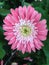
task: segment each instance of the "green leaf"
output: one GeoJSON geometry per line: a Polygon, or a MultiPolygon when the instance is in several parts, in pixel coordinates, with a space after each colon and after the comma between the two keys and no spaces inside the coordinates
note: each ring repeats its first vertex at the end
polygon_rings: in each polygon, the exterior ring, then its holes
{"type": "Polygon", "coordinates": [[[42,50],[38,51],[35,53],[32,52],[31,54],[31,58],[32,58],[34,62],[32,62],[36,64],[34,65],[39,65],[46,64],[46,57],[44,51],[41,49],[42,50]]]}
{"type": "Polygon", "coordinates": [[[47,3],[46,7],[49,8],[49,0],[47,0],[47,3]]]}
{"type": "Polygon", "coordinates": [[[0,15],[5,16],[9,13],[10,13],[10,11],[2,8],[0,8],[0,15]]]}
{"type": "Polygon", "coordinates": [[[22,59],[23,58],[30,56],[29,55],[29,53],[21,54],[23,53],[19,51],[18,53],[22,59]]]}
{"type": "MultiPolygon", "coordinates": [[[[45,45],[43,49],[47,58],[47,64],[46,65],[49,65],[49,37],[47,38],[47,40],[44,42],[44,44],[45,45]]],[[[48,35],[49,36],[49,35],[48,35]]]]}
{"type": "Polygon", "coordinates": [[[35,7],[36,10],[41,13],[43,18],[45,18],[47,13],[44,9],[39,7],[35,7]]]}
{"type": "Polygon", "coordinates": [[[49,16],[48,13],[46,17],[47,21],[47,27],[49,31],[49,16]]]}
{"type": "Polygon", "coordinates": [[[27,63],[27,65],[31,65],[31,63],[27,63]]]}
{"type": "Polygon", "coordinates": [[[3,48],[1,46],[0,48],[0,59],[4,59],[3,58],[5,55],[6,54],[3,48]]]}
{"type": "Polygon", "coordinates": [[[24,1],[24,5],[28,6],[32,4],[25,2],[24,1]]]}
{"type": "Polygon", "coordinates": [[[0,25],[0,42],[2,38],[3,39],[4,38],[3,31],[2,27],[0,25]]]}
{"type": "Polygon", "coordinates": [[[2,48],[5,43],[4,37],[3,34],[3,30],[1,26],[0,27],[0,59],[3,59],[4,55],[5,57],[5,52],[3,48],[2,48]]]}
{"type": "Polygon", "coordinates": [[[6,44],[6,41],[5,41],[3,33],[4,33],[4,32],[1,26],[0,27],[0,46],[2,46],[6,44]]]}
{"type": "Polygon", "coordinates": [[[3,30],[1,26],[0,27],[0,32],[3,33],[3,30]]]}
{"type": "Polygon", "coordinates": [[[4,4],[4,2],[0,2],[0,8],[2,8],[4,4]]]}

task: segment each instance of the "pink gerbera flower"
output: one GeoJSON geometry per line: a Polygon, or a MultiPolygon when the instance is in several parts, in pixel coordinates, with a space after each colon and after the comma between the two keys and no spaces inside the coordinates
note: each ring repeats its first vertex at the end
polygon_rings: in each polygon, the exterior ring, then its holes
{"type": "Polygon", "coordinates": [[[7,44],[11,45],[11,49],[15,50],[16,49],[22,51],[22,53],[29,52],[31,52],[31,50],[35,52],[37,50],[35,49],[40,50],[43,45],[44,44],[40,41],[42,41],[46,40],[47,32],[48,30],[47,29],[46,20],[44,19],[45,20],[40,20],[41,18],[41,13],[38,13],[38,11],[36,11],[33,7],[29,6],[28,7],[24,6],[24,7],[19,6],[19,8],[9,10],[11,11],[11,13],[7,15],[3,21],[4,21],[3,28],[5,30],[4,34],[6,37],[4,38],[10,42],[7,44]]]}

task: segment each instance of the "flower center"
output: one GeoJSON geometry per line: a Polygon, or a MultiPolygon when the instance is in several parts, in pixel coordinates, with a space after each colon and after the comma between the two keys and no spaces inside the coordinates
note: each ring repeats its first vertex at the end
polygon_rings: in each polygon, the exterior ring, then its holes
{"type": "Polygon", "coordinates": [[[20,30],[22,35],[25,36],[29,36],[31,33],[31,28],[29,26],[25,25],[23,25],[20,30]]]}

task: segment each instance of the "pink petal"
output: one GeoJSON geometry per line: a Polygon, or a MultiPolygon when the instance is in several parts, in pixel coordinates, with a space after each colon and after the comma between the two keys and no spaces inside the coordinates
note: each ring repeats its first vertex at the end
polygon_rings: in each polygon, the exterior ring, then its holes
{"type": "Polygon", "coordinates": [[[29,20],[34,10],[34,8],[30,6],[28,6],[26,13],[26,19],[29,20]],[[28,14],[28,12],[29,12],[29,13],[28,14]]]}
{"type": "Polygon", "coordinates": [[[41,18],[41,14],[37,14],[35,18],[35,21],[38,22],[41,18]]]}
{"type": "Polygon", "coordinates": [[[31,49],[35,52],[36,51],[35,48],[34,43],[32,42],[30,43],[31,49]]]}
{"type": "Polygon", "coordinates": [[[14,43],[16,40],[15,36],[13,36],[10,40],[8,44],[10,45],[14,43]]]}
{"type": "Polygon", "coordinates": [[[19,17],[23,19],[24,19],[24,12],[22,7],[20,5],[19,8],[19,17]]]}
{"type": "Polygon", "coordinates": [[[40,47],[39,43],[37,39],[34,39],[35,48],[39,50],[41,49],[41,45],[40,47]]]}
{"type": "Polygon", "coordinates": [[[10,40],[13,36],[14,35],[9,35],[11,36],[6,36],[5,38],[6,40],[10,40]]]}
{"type": "Polygon", "coordinates": [[[47,20],[46,22],[46,19],[44,19],[40,21],[42,24],[46,24],[47,20]]]}
{"type": "Polygon", "coordinates": [[[6,19],[4,19],[3,22],[7,25],[11,25],[9,21],[6,19]]]}
{"type": "Polygon", "coordinates": [[[8,14],[6,17],[6,18],[13,26],[15,23],[15,21],[13,19],[11,14],[8,14]]]}
{"type": "Polygon", "coordinates": [[[21,42],[19,41],[16,48],[18,48],[16,49],[20,48],[21,42]]]}
{"type": "Polygon", "coordinates": [[[46,36],[42,35],[38,35],[37,37],[41,40],[43,41],[46,40],[46,36]]]}
{"type": "Polygon", "coordinates": [[[3,59],[2,61],[1,59],[1,65],[5,64],[4,63],[3,59]]]}
{"type": "Polygon", "coordinates": [[[35,47],[32,47],[32,51],[35,52],[36,52],[36,51],[35,47]]]}
{"type": "Polygon", "coordinates": [[[13,32],[4,32],[4,35],[13,35],[13,32]]]}
{"type": "Polygon", "coordinates": [[[16,15],[19,16],[18,9],[19,8],[15,8],[16,15]]]}
{"type": "Polygon", "coordinates": [[[26,50],[26,44],[25,44],[22,50],[23,55],[24,54],[26,50]]]}
{"type": "Polygon", "coordinates": [[[18,15],[16,11],[13,9],[10,10],[13,16],[12,17],[15,22],[18,22],[19,18],[18,20],[18,15]]]}
{"type": "Polygon", "coordinates": [[[36,25],[41,28],[41,27],[46,28],[47,26],[48,25],[41,23],[43,22],[40,22],[36,25]]]}
{"type": "Polygon", "coordinates": [[[39,39],[38,41],[40,46],[44,46],[44,45],[39,39]]]}
{"type": "Polygon", "coordinates": [[[3,25],[3,29],[5,30],[12,29],[14,28],[11,26],[7,27],[9,26],[3,25]]]}
{"type": "Polygon", "coordinates": [[[39,31],[41,31],[46,30],[47,26],[48,25],[41,23],[43,22],[40,22],[36,25],[39,31]]]}
{"type": "Polygon", "coordinates": [[[13,32],[13,30],[11,29],[7,29],[4,31],[10,32],[8,31],[13,32]]]}
{"type": "Polygon", "coordinates": [[[29,42],[27,45],[28,52],[31,53],[31,48],[29,42]]]}
{"type": "Polygon", "coordinates": [[[16,39],[15,43],[12,44],[11,49],[15,50],[17,46],[18,42],[16,39]]]}
{"type": "Polygon", "coordinates": [[[26,6],[23,6],[24,16],[26,19],[26,13],[27,9],[26,6]]]}
{"type": "Polygon", "coordinates": [[[38,34],[41,35],[46,36],[48,31],[39,31],[38,34]]]}
{"type": "Polygon", "coordinates": [[[31,20],[35,18],[35,17],[38,13],[39,12],[35,11],[32,13],[31,20]]]}
{"type": "Polygon", "coordinates": [[[17,13],[14,9],[10,9],[11,12],[14,17],[18,17],[18,14],[17,13]]]}
{"type": "Polygon", "coordinates": [[[33,42],[31,43],[30,44],[31,48],[35,47],[34,46],[33,42]]]}
{"type": "Polygon", "coordinates": [[[21,42],[20,48],[19,46],[18,50],[22,51],[22,50],[24,46],[21,42]]]}

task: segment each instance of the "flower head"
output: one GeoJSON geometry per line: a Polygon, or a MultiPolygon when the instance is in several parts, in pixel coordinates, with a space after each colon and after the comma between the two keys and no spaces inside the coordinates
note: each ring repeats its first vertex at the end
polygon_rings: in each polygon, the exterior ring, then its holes
{"type": "Polygon", "coordinates": [[[11,45],[11,49],[15,50],[16,49],[22,51],[22,53],[28,52],[31,53],[29,52],[34,51],[35,53],[36,49],[39,50],[40,50],[42,46],[44,46],[42,42],[40,42],[46,40],[47,32],[48,30],[47,29],[46,20],[45,19],[41,20],[40,21],[41,17],[41,13],[40,13],[33,8],[32,6],[27,6],[29,7],[23,6],[24,7],[19,6],[19,8],[11,9],[11,11],[10,9],[11,13],[7,15],[3,21],[4,22],[3,27],[4,31],[5,29],[4,35],[6,36],[5,39],[9,41],[8,44],[11,45]]]}

